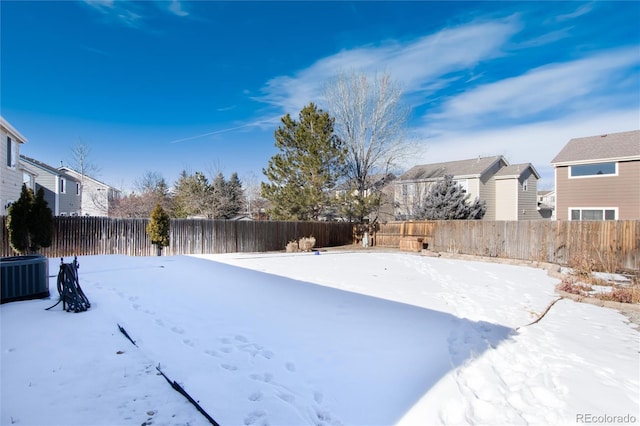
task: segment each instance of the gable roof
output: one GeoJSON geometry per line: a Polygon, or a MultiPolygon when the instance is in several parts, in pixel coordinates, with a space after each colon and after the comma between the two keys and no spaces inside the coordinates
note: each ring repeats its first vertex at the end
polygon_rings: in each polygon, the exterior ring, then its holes
{"type": "Polygon", "coordinates": [[[495,178],[497,179],[520,178],[527,169],[531,169],[532,172],[537,179],[540,179],[540,175],[531,163],[524,163],[522,164],[516,164],[507,166],[501,169],[496,173],[495,178]]]}
{"type": "MultiPolygon", "coordinates": [[[[58,170],[62,171],[71,175],[77,178],[77,179],[81,179],[83,175],[79,172],[67,166],[61,166],[58,170]]],[[[102,186],[119,192],[120,191],[116,188],[90,176],[85,174],[84,178],[89,180],[97,184],[102,186]]]]}
{"type": "Polygon", "coordinates": [[[413,167],[399,177],[399,180],[421,180],[438,179],[448,175],[452,175],[457,178],[464,177],[479,177],[483,174],[496,163],[502,161],[505,165],[509,164],[503,156],[494,156],[490,157],[479,157],[474,159],[462,160],[447,162],[419,165],[413,167]]]}
{"type": "Polygon", "coordinates": [[[585,163],[603,161],[603,160],[640,159],[640,130],[571,139],[550,163],[554,165],[560,165],[572,163],[585,163]]]}
{"type": "Polygon", "coordinates": [[[13,138],[15,140],[20,143],[26,143],[27,139],[10,124],[4,117],[0,116],[0,126],[1,126],[6,129],[6,130],[13,138]]]}
{"type": "Polygon", "coordinates": [[[56,176],[63,177],[70,180],[77,181],[77,179],[72,176],[67,174],[62,171],[51,166],[47,164],[24,155],[20,155],[20,160],[24,161],[47,172],[56,176]]]}

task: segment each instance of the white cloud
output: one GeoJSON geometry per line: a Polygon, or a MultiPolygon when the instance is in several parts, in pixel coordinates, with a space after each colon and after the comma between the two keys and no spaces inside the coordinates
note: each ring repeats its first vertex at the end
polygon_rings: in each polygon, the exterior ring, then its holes
{"type": "Polygon", "coordinates": [[[406,43],[392,41],[376,46],[369,46],[345,50],[320,60],[293,76],[279,76],[269,80],[262,90],[263,95],[253,99],[279,107],[285,112],[292,113],[301,109],[307,102],[320,100],[323,86],[340,72],[355,70],[371,74],[379,72],[389,72],[408,93],[433,91],[436,78],[445,74],[468,69],[484,60],[502,55],[501,47],[518,28],[515,18],[511,17],[500,20],[488,22],[476,22],[453,28],[444,29],[437,33],[406,43]]]}
{"type": "Polygon", "coordinates": [[[142,28],[145,20],[151,12],[149,11],[148,4],[155,4],[156,7],[177,16],[182,17],[190,16],[189,12],[185,9],[184,3],[180,0],[162,1],[152,3],[138,2],[127,0],[81,0],[87,5],[99,12],[107,19],[134,28],[142,28]]]}
{"type": "Polygon", "coordinates": [[[189,13],[185,10],[183,1],[178,0],[171,0],[168,6],[168,10],[172,13],[178,16],[183,17],[189,16],[189,13]]]}
{"type": "Polygon", "coordinates": [[[531,70],[519,76],[502,80],[475,88],[447,100],[443,104],[440,112],[428,114],[426,118],[435,127],[449,128],[454,123],[471,127],[486,120],[489,116],[495,121],[507,119],[526,119],[540,113],[556,109],[561,107],[568,110],[590,108],[592,104],[597,104],[597,98],[601,96],[608,98],[620,91],[616,84],[611,82],[621,71],[628,70],[640,63],[640,57],[636,47],[592,55],[587,58],[564,63],[547,65],[531,70]],[[589,100],[585,102],[585,96],[590,96],[589,100]]]}
{"type": "Polygon", "coordinates": [[[110,0],[83,0],[84,3],[101,13],[106,19],[113,20],[130,27],[137,28],[142,24],[142,15],[137,12],[136,7],[132,2],[125,0],[118,1],[110,0]]]}
{"type": "Polygon", "coordinates": [[[594,2],[582,5],[572,13],[561,15],[556,16],[556,21],[564,21],[574,19],[583,15],[590,13],[594,8],[594,2]]]}

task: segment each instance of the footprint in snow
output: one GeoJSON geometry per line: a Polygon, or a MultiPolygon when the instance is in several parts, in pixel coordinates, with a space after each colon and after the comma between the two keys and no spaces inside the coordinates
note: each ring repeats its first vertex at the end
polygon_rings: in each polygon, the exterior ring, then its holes
{"type": "Polygon", "coordinates": [[[263,399],[263,395],[262,392],[258,392],[260,391],[252,393],[249,397],[248,396],[249,401],[256,402],[260,401],[263,399]]]}
{"type": "Polygon", "coordinates": [[[294,372],[296,371],[296,367],[294,363],[290,362],[288,362],[285,364],[285,368],[290,372],[294,372]]]}
{"type": "Polygon", "coordinates": [[[237,371],[238,367],[234,365],[228,364],[221,364],[221,367],[229,371],[237,371]]]}
{"type": "Polygon", "coordinates": [[[251,374],[249,377],[253,380],[269,383],[273,380],[273,375],[269,373],[264,373],[266,374],[251,374]]]}
{"type": "Polygon", "coordinates": [[[172,331],[178,334],[184,334],[185,330],[179,327],[172,327],[171,330],[172,331]]]}
{"type": "Polygon", "coordinates": [[[255,410],[250,413],[245,417],[244,422],[245,425],[252,425],[254,424],[266,415],[266,412],[262,410],[255,410]]]}

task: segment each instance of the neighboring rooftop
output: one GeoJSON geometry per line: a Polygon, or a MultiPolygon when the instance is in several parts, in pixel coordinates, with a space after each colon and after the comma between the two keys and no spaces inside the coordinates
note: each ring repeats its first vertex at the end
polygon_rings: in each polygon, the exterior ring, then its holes
{"type": "Polygon", "coordinates": [[[399,177],[399,180],[423,180],[443,178],[445,175],[462,176],[479,176],[492,166],[497,162],[501,161],[508,165],[508,162],[501,156],[494,156],[490,157],[479,157],[474,159],[419,165],[415,166],[399,177]]]}
{"type": "Polygon", "coordinates": [[[565,163],[583,162],[607,160],[622,159],[640,159],[640,130],[623,132],[571,139],[550,163],[558,165],[565,163]]]}
{"type": "Polygon", "coordinates": [[[65,173],[65,172],[55,168],[55,167],[49,165],[38,160],[28,157],[24,155],[20,155],[20,159],[49,172],[56,175],[63,176],[70,176],[65,173]]]}
{"type": "Polygon", "coordinates": [[[6,129],[14,138],[17,141],[21,143],[26,143],[27,139],[16,129],[7,121],[4,117],[0,116],[0,125],[6,129]]]}
{"type": "Polygon", "coordinates": [[[507,166],[499,170],[495,175],[496,179],[517,178],[521,176],[524,171],[530,168],[536,177],[540,180],[540,175],[531,163],[525,163],[521,164],[516,164],[507,166]]]}

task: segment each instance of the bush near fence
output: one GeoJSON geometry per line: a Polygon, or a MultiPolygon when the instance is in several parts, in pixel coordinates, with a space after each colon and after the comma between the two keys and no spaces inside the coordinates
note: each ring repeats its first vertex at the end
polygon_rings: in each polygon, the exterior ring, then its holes
{"type": "MultiPolygon", "coordinates": [[[[284,249],[289,241],[303,237],[315,236],[317,247],[328,247],[352,243],[353,225],[348,223],[314,222],[239,221],[195,219],[170,219],[170,246],[163,250],[164,255],[278,251],[284,249]]],[[[136,256],[149,256],[157,253],[146,232],[147,219],[124,219],[97,217],[54,217],[54,232],[51,247],[41,249],[39,253],[48,257],[117,254],[136,256]]],[[[14,256],[13,252],[9,245],[6,224],[7,217],[3,216],[0,220],[0,256],[14,256]]]]}
{"type": "Polygon", "coordinates": [[[430,251],[516,259],[545,262],[566,265],[578,258],[585,257],[592,258],[604,271],[640,271],[640,220],[616,221],[485,221],[479,220],[463,221],[453,220],[448,221],[392,222],[381,224],[375,238],[376,245],[386,247],[399,247],[400,239],[404,237],[421,237],[430,251]]]}

